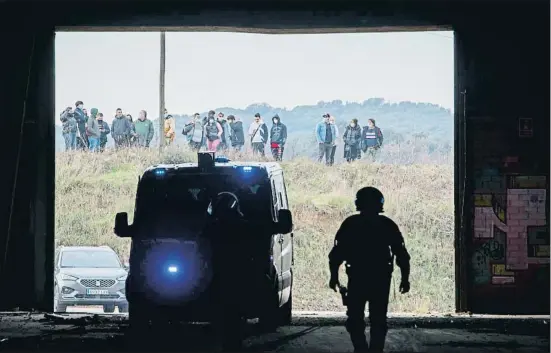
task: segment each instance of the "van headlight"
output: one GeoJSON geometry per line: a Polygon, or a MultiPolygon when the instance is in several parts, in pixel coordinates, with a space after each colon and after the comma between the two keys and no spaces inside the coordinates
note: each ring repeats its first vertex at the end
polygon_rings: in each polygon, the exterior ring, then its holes
{"type": "Polygon", "coordinates": [[[127,274],[126,274],[122,276],[116,279],[119,281],[125,281],[127,278],[127,274]]]}
{"type": "Polygon", "coordinates": [[[61,277],[62,280],[73,281],[79,280],[78,279],[77,277],[65,274],[62,274],[61,277]]]}

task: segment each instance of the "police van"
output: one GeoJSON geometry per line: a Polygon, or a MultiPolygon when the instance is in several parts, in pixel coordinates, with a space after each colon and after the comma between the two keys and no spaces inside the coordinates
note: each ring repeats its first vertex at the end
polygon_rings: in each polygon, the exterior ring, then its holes
{"type": "Polygon", "coordinates": [[[239,305],[245,308],[243,319],[258,319],[272,326],[288,325],[291,321],[294,251],[293,246],[292,217],[290,212],[282,168],[276,163],[234,162],[207,152],[198,154],[198,163],[156,165],[148,168],[139,179],[136,196],[133,222],[130,226],[127,213],[117,213],[115,221],[115,235],[131,238],[129,269],[125,290],[128,303],[130,324],[136,326],[160,320],[170,319],[187,322],[208,322],[213,319],[212,298],[209,291],[213,273],[208,242],[201,236],[208,217],[207,210],[212,199],[220,192],[231,192],[239,198],[241,211],[245,219],[278,225],[276,234],[259,234],[254,246],[255,253],[260,254],[247,273],[235,273],[235,285],[226,291],[239,291],[239,305]]]}

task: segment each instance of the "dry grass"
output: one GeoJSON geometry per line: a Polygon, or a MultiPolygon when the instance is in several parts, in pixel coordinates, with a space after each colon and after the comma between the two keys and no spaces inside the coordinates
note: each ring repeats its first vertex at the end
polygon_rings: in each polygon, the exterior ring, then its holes
{"type": "MultiPolygon", "coordinates": [[[[386,215],[394,219],[404,233],[408,248],[412,256],[411,293],[404,296],[398,293],[399,270],[395,271],[394,287],[391,291],[391,310],[397,312],[450,312],[454,309],[453,182],[453,167],[449,165],[389,165],[358,163],[350,165],[342,164],[329,168],[305,159],[296,159],[283,163],[289,198],[295,221],[295,270],[294,305],[296,310],[343,310],[339,296],[327,288],[328,274],[327,255],[331,247],[335,232],[344,218],[354,212],[352,199],[356,190],[363,186],[372,185],[381,189],[385,195],[386,215]]],[[[58,153],[56,160],[56,245],[109,245],[125,258],[129,250],[129,240],[117,238],[112,231],[115,213],[120,211],[133,212],[135,191],[138,179],[144,168],[152,164],[194,161],[196,157],[190,152],[175,148],[160,154],[156,151],[107,151],[102,154],[80,153],[58,153]]]]}

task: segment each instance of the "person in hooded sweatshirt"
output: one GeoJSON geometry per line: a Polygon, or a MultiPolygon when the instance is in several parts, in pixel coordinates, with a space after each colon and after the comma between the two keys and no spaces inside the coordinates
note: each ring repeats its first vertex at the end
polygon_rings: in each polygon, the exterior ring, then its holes
{"type": "Polygon", "coordinates": [[[243,125],[241,121],[233,115],[229,115],[228,120],[231,130],[231,144],[233,149],[237,152],[241,152],[245,143],[245,139],[243,125]]]}
{"type": "Polygon", "coordinates": [[[204,134],[206,138],[207,142],[207,148],[209,152],[216,152],[219,144],[220,144],[223,131],[222,127],[220,125],[216,120],[215,116],[209,114],[207,123],[204,128],[204,134]]]}
{"type": "Polygon", "coordinates": [[[132,131],[132,122],[127,118],[123,114],[121,108],[117,108],[116,113],[111,126],[111,134],[113,138],[117,149],[123,147],[128,147],[132,131]]]}
{"type": "Polygon", "coordinates": [[[272,119],[273,124],[270,131],[270,144],[272,155],[276,161],[281,161],[282,159],[284,148],[287,138],[287,130],[286,126],[281,121],[281,120],[277,113],[272,119]]]}
{"type": "Polygon", "coordinates": [[[231,145],[231,130],[229,125],[224,117],[224,115],[221,111],[218,115],[217,121],[220,125],[223,131],[222,130],[221,140],[220,144],[218,146],[218,150],[221,151],[227,151],[231,145]]]}
{"type": "Polygon", "coordinates": [[[94,152],[98,151],[99,147],[99,141],[101,134],[100,135],[99,125],[97,121],[96,117],[98,113],[98,108],[92,108],[91,113],[86,125],[86,134],[88,138],[88,142],[90,151],[94,152]]]}
{"type": "Polygon", "coordinates": [[[346,128],[343,136],[344,146],[344,157],[348,163],[355,160],[358,158],[362,136],[362,132],[361,128],[358,124],[358,120],[353,118],[346,128]]]}
{"type": "Polygon", "coordinates": [[[144,147],[148,148],[152,139],[154,135],[154,128],[153,124],[151,120],[147,119],[147,113],[144,109],[139,112],[138,120],[134,124],[136,134],[136,138],[137,146],[144,147]]]}
{"type": "Polygon", "coordinates": [[[190,123],[186,124],[182,132],[188,139],[189,144],[192,150],[199,151],[202,145],[204,138],[204,132],[203,123],[199,113],[195,113],[190,123]]]}
{"type": "Polygon", "coordinates": [[[99,146],[99,151],[102,152],[106,149],[105,148],[107,141],[107,135],[111,133],[110,132],[109,124],[104,121],[103,118],[103,114],[98,112],[97,116],[97,120],[100,133],[99,146]]]}

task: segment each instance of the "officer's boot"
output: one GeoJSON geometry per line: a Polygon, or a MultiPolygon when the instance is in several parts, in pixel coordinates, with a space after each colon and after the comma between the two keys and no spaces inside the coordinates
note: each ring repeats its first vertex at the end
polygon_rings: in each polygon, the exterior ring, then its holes
{"type": "Polygon", "coordinates": [[[354,334],[350,333],[351,340],[354,348],[354,352],[368,352],[369,350],[369,346],[364,332],[359,333],[359,332],[354,334]]]}
{"type": "Polygon", "coordinates": [[[372,352],[383,352],[383,351],[385,344],[387,330],[384,328],[380,328],[374,327],[372,326],[370,330],[370,338],[369,351],[372,352]]]}
{"type": "Polygon", "coordinates": [[[367,352],[369,347],[365,334],[365,325],[362,320],[361,324],[353,325],[349,322],[347,322],[346,327],[347,331],[348,331],[354,348],[354,352],[367,352]]]}

